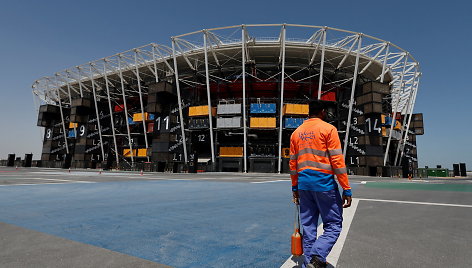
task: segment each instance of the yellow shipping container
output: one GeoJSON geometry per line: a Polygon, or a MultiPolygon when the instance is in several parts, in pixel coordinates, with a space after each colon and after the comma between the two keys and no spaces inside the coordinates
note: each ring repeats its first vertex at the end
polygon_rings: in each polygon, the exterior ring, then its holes
{"type": "MultiPolygon", "coordinates": [[[[208,106],[206,105],[202,106],[193,106],[189,107],[189,116],[208,116],[208,106]]],[[[216,107],[212,107],[212,116],[215,116],[216,114],[216,107]]]]}
{"type": "Polygon", "coordinates": [[[308,115],[309,113],[309,105],[307,104],[285,104],[284,107],[283,112],[284,116],[285,114],[296,115],[308,115]]]}
{"type": "Polygon", "coordinates": [[[123,156],[126,157],[136,156],[136,151],[138,150],[134,149],[132,151],[132,153],[130,149],[124,149],[123,152],[123,156]]]}
{"type": "Polygon", "coordinates": [[[262,117],[251,117],[250,120],[250,127],[253,128],[275,128],[276,126],[276,118],[274,117],[268,117],[270,118],[262,117]]]}
{"type": "Polygon", "coordinates": [[[133,121],[136,122],[141,122],[143,119],[143,114],[144,114],[144,119],[145,121],[149,119],[149,114],[146,112],[144,113],[137,113],[133,114],[133,121]]]}
{"type": "Polygon", "coordinates": [[[147,149],[138,149],[138,151],[137,156],[140,157],[147,157],[147,149]]]}
{"type": "Polygon", "coordinates": [[[74,123],[70,122],[69,124],[69,128],[77,128],[78,127],[78,123],[74,123]]]}
{"type": "Polygon", "coordinates": [[[282,148],[282,157],[285,158],[290,158],[290,148],[282,148]]]}
{"type": "Polygon", "coordinates": [[[222,157],[242,157],[243,155],[243,147],[220,147],[220,152],[219,156],[222,157]]]}

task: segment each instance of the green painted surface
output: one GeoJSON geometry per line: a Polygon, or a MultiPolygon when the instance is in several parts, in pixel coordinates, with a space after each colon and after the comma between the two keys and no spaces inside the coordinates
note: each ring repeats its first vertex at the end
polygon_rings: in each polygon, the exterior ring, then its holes
{"type": "Polygon", "coordinates": [[[399,183],[391,182],[393,183],[385,182],[368,182],[365,186],[369,188],[384,188],[388,189],[411,190],[416,190],[439,191],[447,191],[468,192],[472,192],[472,184],[439,184],[417,183],[399,183]]]}

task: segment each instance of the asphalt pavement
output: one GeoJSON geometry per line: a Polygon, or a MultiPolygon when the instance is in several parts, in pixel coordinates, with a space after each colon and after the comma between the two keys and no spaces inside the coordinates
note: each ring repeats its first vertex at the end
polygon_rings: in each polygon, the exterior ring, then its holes
{"type": "MultiPolygon", "coordinates": [[[[290,257],[290,237],[293,227],[294,209],[291,199],[289,175],[283,174],[206,173],[184,174],[124,172],[100,172],[96,170],[28,169],[0,168],[0,267],[167,267],[281,267],[290,257]]],[[[472,267],[471,247],[472,241],[472,178],[463,178],[459,180],[432,178],[410,181],[403,179],[350,176],[357,204],[344,219],[351,227],[345,227],[345,237],[339,240],[329,259],[337,267],[472,267]]]]}

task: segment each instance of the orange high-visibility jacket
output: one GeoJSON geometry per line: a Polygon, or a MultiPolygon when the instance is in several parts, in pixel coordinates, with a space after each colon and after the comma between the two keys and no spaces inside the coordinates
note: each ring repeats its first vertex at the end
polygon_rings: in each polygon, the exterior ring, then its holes
{"type": "Polygon", "coordinates": [[[351,196],[351,188],[349,184],[346,167],[337,130],[334,126],[326,122],[319,118],[312,118],[307,120],[293,132],[290,142],[290,171],[293,191],[301,190],[322,191],[327,191],[335,189],[337,185],[334,179],[334,173],[337,176],[339,183],[344,190],[343,194],[347,196],[351,196]]]}

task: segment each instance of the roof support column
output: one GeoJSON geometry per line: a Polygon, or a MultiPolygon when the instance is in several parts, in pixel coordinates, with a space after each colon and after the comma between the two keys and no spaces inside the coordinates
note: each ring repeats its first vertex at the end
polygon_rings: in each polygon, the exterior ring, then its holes
{"type": "Polygon", "coordinates": [[[246,60],[246,29],[245,25],[242,25],[242,43],[241,41],[242,47],[242,75],[243,97],[243,149],[244,173],[247,173],[247,128],[246,107],[246,72],[245,68],[246,60]]]}
{"type": "Polygon", "coordinates": [[[137,57],[138,50],[135,50],[134,58],[135,62],[135,66],[137,81],[139,96],[141,112],[142,116],[143,132],[145,140],[146,152],[147,161],[149,162],[150,161],[149,157],[147,153],[147,149],[149,148],[147,133],[146,121],[144,117],[145,114],[144,109],[142,92],[141,85],[141,81],[140,77],[139,72],[137,57]]]}
{"type": "MultiPolygon", "coordinates": [[[[408,58],[408,54],[405,54],[404,57],[405,60],[403,64],[403,70],[401,74],[401,77],[397,93],[396,104],[393,112],[392,121],[390,129],[389,136],[387,143],[386,150],[384,156],[384,166],[386,165],[387,159],[392,137],[393,129],[395,123],[397,111],[399,106],[402,89],[404,87],[403,83],[406,65],[407,65],[408,58]]],[[[393,97],[392,100],[393,102],[393,97]]]]}
{"type": "Polygon", "coordinates": [[[155,73],[155,82],[158,83],[159,81],[158,74],[157,65],[157,61],[155,55],[155,47],[153,43],[152,48],[152,54],[153,62],[155,73]]]}
{"type": "Polygon", "coordinates": [[[323,82],[324,63],[325,54],[326,40],[327,28],[326,26],[323,30],[322,37],[323,42],[321,54],[320,69],[319,82],[318,86],[318,90],[317,99],[319,100],[321,97],[321,93],[323,82]]]}
{"type": "MultiPolygon", "coordinates": [[[[56,83],[57,89],[56,87],[56,92],[58,99],[60,111],[61,118],[63,131],[65,145],[66,149],[66,153],[69,154],[69,150],[68,146],[67,135],[66,130],[64,117],[63,112],[62,103],[60,95],[59,86],[57,82],[57,75],[56,77],[56,83]]],[[[48,81],[47,85],[50,83],[49,78],[48,81]]]]}
{"type": "Polygon", "coordinates": [[[100,143],[102,157],[102,161],[106,160],[105,159],[105,156],[103,144],[102,133],[101,125],[97,99],[96,92],[95,83],[93,77],[93,73],[92,66],[90,63],[90,76],[92,87],[93,94],[95,106],[96,116],[98,128],[100,143]]]}
{"type": "Polygon", "coordinates": [[[345,135],[343,153],[345,159],[346,157],[347,149],[349,145],[348,142],[350,128],[351,124],[351,120],[352,112],[354,101],[354,96],[355,92],[358,73],[359,62],[360,52],[362,45],[362,35],[358,33],[357,39],[358,45],[356,55],[355,65],[351,90],[351,94],[349,104],[349,109],[347,122],[345,135]]]}
{"type": "Polygon", "coordinates": [[[404,154],[404,146],[406,143],[408,135],[409,129],[411,122],[412,115],[414,106],[416,99],[417,94],[419,86],[419,79],[420,81],[419,76],[416,82],[416,86],[414,88],[414,93],[412,99],[411,104],[409,108],[409,113],[408,122],[406,127],[405,136],[403,140],[403,147],[401,148],[401,152],[400,157],[398,162],[399,162],[400,164],[404,154]]]}
{"type": "Polygon", "coordinates": [[[179,78],[177,64],[175,49],[175,40],[176,39],[172,38],[172,53],[174,64],[174,70],[176,87],[177,91],[178,103],[180,122],[183,149],[184,153],[184,159],[186,165],[188,161],[185,132],[184,127],[182,105],[182,100],[181,95],[179,78]]]}
{"type": "Polygon", "coordinates": [[[284,95],[284,91],[285,69],[285,60],[286,48],[285,44],[286,36],[286,26],[285,23],[282,27],[281,37],[282,49],[281,70],[281,89],[280,96],[279,117],[279,132],[278,153],[278,171],[279,175],[281,173],[282,159],[282,145],[283,123],[283,115],[284,95]]]}
{"type": "Polygon", "coordinates": [[[109,106],[110,118],[112,129],[113,143],[114,141],[115,157],[118,168],[119,165],[119,155],[117,145],[116,136],[116,132],[114,122],[113,112],[110,95],[109,83],[110,83],[107,76],[106,64],[106,60],[105,58],[103,65],[103,76],[104,76],[107,93],[108,105],[109,106]]]}
{"type": "MultiPolygon", "coordinates": [[[[408,99],[407,109],[406,110],[405,115],[407,115],[408,125],[409,125],[411,117],[410,111],[412,103],[414,96],[415,86],[416,82],[417,70],[416,68],[414,76],[414,79],[411,86],[410,87],[410,93],[408,99]]],[[[403,140],[403,135],[405,131],[406,126],[403,125],[401,129],[401,133],[399,143],[397,147],[397,148],[394,161],[394,165],[397,165],[397,162],[400,150],[404,151],[403,150],[405,143],[404,143],[407,139],[403,140]]],[[[405,136],[409,136],[407,131],[405,136]]]]}
{"type": "Polygon", "coordinates": [[[206,84],[207,93],[208,113],[209,122],[210,134],[210,142],[212,162],[212,166],[214,167],[216,162],[215,157],[214,139],[213,134],[212,113],[212,109],[211,102],[209,77],[208,58],[208,53],[207,42],[208,38],[207,33],[208,32],[204,31],[204,50],[205,62],[206,84]]]}
{"type": "Polygon", "coordinates": [[[125,117],[124,119],[126,123],[127,129],[128,142],[132,164],[132,167],[134,167],[134,154],[131,137],[129,124],[128,119],[128,113],[126,99],[125,89],[124,85],[124,81],[121,64],[121,55],[118,55],[118,64],[119,74],[121,85],[121,87],[123,102],[125,117]]]}
{"type": "Polygon", "coordinates": [[[387,60],[388,59],[390,43],[388,42],[386,46],[386,49],[384,58],[382,67],[382,71],[380,81],[382,84],[384,81],[385,74],[386,70],[387,60]]]}

